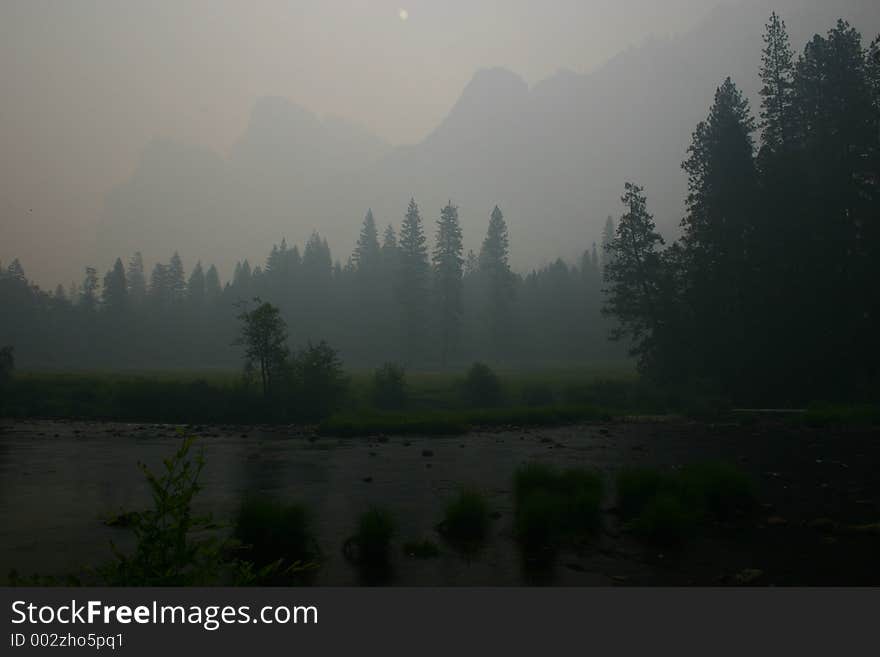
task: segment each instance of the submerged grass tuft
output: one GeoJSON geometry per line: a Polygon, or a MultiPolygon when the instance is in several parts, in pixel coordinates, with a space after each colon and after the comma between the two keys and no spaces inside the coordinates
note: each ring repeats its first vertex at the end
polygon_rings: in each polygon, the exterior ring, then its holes
{"type": "Polygon", "coordinates": [[[526,551],[554,550],[565,542],[586,538],[595,533],[600,526],[600,507],[603,491],[603,483],[600,474],[588,470],[580,469],[560,470],[552,466],[541,464],[528,464],[518,469],[514,476],[515,522],[516,536],[526,551]]]}
{"type": "Polygon", "coordinates": [[[655,469],[643,468],[624,469],[617,476],[618,508],[622,517],[636,534],[649,542],[672,543],[681,541],[708,520],[729,520],[754,508],[755,496],[751,480],[734,466],[725,463],[709,462],[688,465],[673,473],[666,473],[655,469]]]}

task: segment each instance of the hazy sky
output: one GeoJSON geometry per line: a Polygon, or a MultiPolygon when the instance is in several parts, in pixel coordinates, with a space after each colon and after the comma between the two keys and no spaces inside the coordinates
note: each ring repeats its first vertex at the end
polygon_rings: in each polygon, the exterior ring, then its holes
{"type": "Polygon", "coordinates": [[[255,99],[267,95],[282,95],[320,114],[334,114],[360,123],[393,143],[417,142],[444,117],[477,68],[504,65],[533,83],[562,67],[584,72],[652,34],[665,35],[686,30],[717,2],[710,0],[429,0],[102,0],[3,0],[0,4],[0,150],[0,259],[21,256],[27,270],[45,285],[70,270],[70,259],[81,265],[107,190],[129,176],[144,145],[156,135],[194,142],[225,151],[243,131],[255,99]]]}

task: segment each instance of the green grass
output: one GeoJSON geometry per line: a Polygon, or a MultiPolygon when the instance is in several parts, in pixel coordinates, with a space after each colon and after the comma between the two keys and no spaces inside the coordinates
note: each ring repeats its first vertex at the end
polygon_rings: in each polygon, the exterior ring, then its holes
{"type": "Polygon", "coordinates": [[[699,519],[699,515],[694,509],[688,508],[679,496],[671,492],[662,492],[650,499],[640,513],[632,522],[630,527],[635,534],[647,542],[663,545],[673,545],[679,543],[695,532],[699,519]]]}
{"type": "Polygon", "coordinates": [[[687,465],[676,472],[664,472],[648,468],[629,468],[619,472],[616,480],[619,513],[634,533],[649,542],[666,543],[680,542],[710,520],[726,521],[752,510],[756,501],[752,482],[746,475],[732,465],[714,462],[687,465]]]}
{"type": "Polygon", "coordinates": [[[318,430],[320,434],[343,437],[353,437],[383,434],[392,435],[455,435],[465,433],[472,429],[510,426],[548,426],[587,421],[606,421],[614,417],[611,412],[588,406],[563,406],[537,407],[517,406],[487,409],[438,411],[415,411],[399,413],[350,413],[334,416],[319,425],[318,430]]]}
{"type": "Polygon", "coordinates": [[[360,565],[368,567],[384,566],[389,563],[391,542],[396,532],[396,523],[392,514],[386,509],[375,507],[360,515],[355,535],[347,540],[344,549],[346,556],[360,565]]]}
{"type": "MultiPolygon", "coordinates": [[[[375,371],[351,371],[346,411],[323,421],[321,432],[334,435],[405,434],[446,435],[462,433],[476,427],[547,425],[606,419],[616,414],[658,413],[664,408],[626,367],[612,366],[524,371],[497,370],[503,402],[492,408],[471,408],[461,395],[466,370],[445,372],[406,372],[406,410],[380,411],[375,406],[375,371]]],[[[16,372],[0,399],[0,415],[14,417],[43,417],[200,424],[288,423],[298,421],[289,400],[274,404],[264,401],[256,390],[242,388],[240,374],[229,370],[183,371],[73,372],[16,372]]]]}
{"type": "Polygon", "coordinates": [[[584,539],[595,533],[601,525],[600,506],[603,493],[603,481],[598,473],[582,469],[560,470],[552,466],[541,464],[527,464],[517,470],[514,477],[515,526],[517,538],[526,551],[551,551],[568,541],[584,539]]]}
{"type": "Polygon", "coordinates": [[[440,524],[441,533],[452,541],[462,543],[477,543],[485,539],[489,531],[490,519],[490,511],[488,503],[485,497],[481,492],[470,489],[463,489],[447,504],[442,522],[440,524]]]}

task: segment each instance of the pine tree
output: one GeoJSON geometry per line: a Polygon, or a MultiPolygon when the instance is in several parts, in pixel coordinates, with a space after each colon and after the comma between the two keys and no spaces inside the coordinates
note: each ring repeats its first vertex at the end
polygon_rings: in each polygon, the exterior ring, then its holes
{"type": "Polygon", "coordinates": [[[396,263],[398,248],[397,237],[394,229],[392,225],[388,224],[383,234],[383,239],[381,249],[381,259],[384,265],[394,267],[396,263]]]}
{"type": "Polygon", "coordinates": [[[235,289],[237,294],[241,297],[250,293],[252,281],[252,273],[249,261],[246,259],[238,263],[237,262],[234,272],[232,284],[235,289]]]}
{"type": "Polygon", "coordinates": [[[207,302],[211,303],[220,297],[222,291],[218,272],[215,265],[211,264],[205,276],[205,298],[207,302]]]}
{"type": "Polygon", "coordinates": [[[770,153],[778,152],[788,146],[793,134],[793,83],[794,73],[793,54],[784,22],[774,11],[766,25],[760,75],[762,80],[761,97],[761,127],[763,131],[763,148],[770,153]]]}
{"type": "Polygon", "coordinates": [[[167,271],[170,300],[174,303],[179,303],[184,301],[186,297],[186,281],[184,268],[179,254],[175,251],[169,262],[167,271]]]}
{"type": "Polygon", "coordinates": [[[7,269],[7,275],[14,279],[21,281],[26,281],[26,276],[24,270],[18,258],[15,258],[10,264],[7,269]]]}
{"type": "Polygon", "coordinates": [[[483,242],[479,258],[480,271],[485,280],[487,293],[486,306],[488,313],[489,339],[496,356],[501,356],[508,347],[512,321],[511,312],[513,300],[513,276],[509,264],[509,241],[508,230],[501,211],[496,204],[491,214],[486,236],[483,242]]]}
{"type": "Polygon", "coordinates": [[[306,244],[303,255],[303,260],[302,264],[307,281],[312,284],[329,280],[331,273],[333,264],[330,250],[326,240],[322,239],[317,232],[313,232],[306,244]]]}
{"type": "Polygon", "coordinates": [[[85,270],[85,276],[82,285],[81,293],[79,299],[79,306],[85,310],[90,312],[96,309],[98,297],[98,278],[96,268],[88,266],[85,270]]]}
{"type": "Polygon", "coordinates": [[[104,278],[102,294],[102,305],[103,309],[112,314],[118,315],[124,312],[128,306],[128,287],[126,279],[125,269],[121,260],[117,257],[113,269],[107,272],[104,278]]]}
{"type": "Polygon", "coordinates": [[[615,227],[613,218],[609,215],[607,218],[603,229],[601,243],[601,256],[602,260],[601,265],[603,269],[608,265],[610,256],[608,248],[615,238],[615,227]]]}
{"type": "Polygon", "coordinates": [[[428,253],[420,211],[415,201],[411,198],[400,230],[399,245],[399,263],[394,287],[401,310],[405,343],[405,358],[408,363],[412,363],[422,351],[425,328],[429,270],[428,253]]]}
{"type": "Polygon", "coordinates": [[[128,292],[129,299],[132,305],[137,307],[143,304],[147,294],[147,287],[143,261],[141,253],[138,250],[129,261],[127,274],[128,292]]]}
{"type": "Polygon", "coordinates": [[[199,308],[205,303],[206,287],[206,280],[201,261],[198,261],[196,265],[193,269],[190,276],[186,287],[187,291],[187,299],[190,306],[194,308],[199,308]]]}
{"type": "Polygon", "coordinates": [[[152,304],[160,310],[165,308],[170,303],[170,291],[169,284],[168,267],[161,263],[156,263],[151,273],[149,290],[148,294],[152,304]]]}
{"type": "Polygon", "coordinates": [[[707,119],[697,126],[683,167],[688,175],[687,216],[682,220],[684,249],[687,257],[692,308],[704,342],[703,364],[728,382],[739,375],[738,369],[745,365],[745,353],[747,303],[752,276],[750,256],[754,250],[753,239],[757,200],[757,175],[754,158],[753,134],[755,126],[747,100],[728,77],[718,89],[707,119]]]}
{"type": "Polygon", "coordinates": [[[359,272],[370,275],[374,273],[379,263],[380,251],[377,229],[372,211],[368,210],[364,220],[359,238],[354,252],[352,258],[354,264],[359,272]]]}
{"type": "Polygon", "coordinates": [[[437,232],[432,260],[434,271],[435,289],[438,301],[439,319],[441,338],[441,363],[445,366],[457,340],[460,324],[462,305],[463,250],[461,229],[458,216],[458,209],[450,201],[441,211],[441,216],[437,223],[437,232]]]}
{"type": "Polygon", "coordinates": [[[616,340],[628,338],[633,346],[632,353],[640,357],[640,365],[643,369],[653,360],[651,350],[654,346],[654,333],[662,325],[661,318],[662,306],[660,284],[662,277],[660,248],[664,243],[662,238],[656,231],[653,218],[647,209],[646,198],[640,186],[627,182],[621,200],[626,209],[618,224],[615,237],[605,249],[609,257],[603,275],[606,286],[606,301],[602,311],[617,318],[618,326],[612,331],[612,338],[616,340]]]}
{"type": "MultiPolygon", "coordinates": [[[[806,46],[796,65],[794,83],[803,172],[796,193],[797,205],[794,209],[800,231],[799,247],[791,254],[797,266],[797,278],[802,284],[795,309],[807,329],[792,338],[799,343],[798,355],[802,361],[813,360],[809,375],[838,386],[852,385],[854,372],[880,369],[880,357],[867,358],[878,351],[871,347],[879,328],[880,302],[875,281],[880,272],[877,244],[880,240],[876,218],[879,214],[877,186],[878,156],[878,121],[868,63],[859,32],[841,20],[824,37],[816,35],[806,46]],[[821,361],[806,354],[819,341],[828,357],[821,361]]],[[[804,372],[797,379],[809,380],[804,372]]]]}

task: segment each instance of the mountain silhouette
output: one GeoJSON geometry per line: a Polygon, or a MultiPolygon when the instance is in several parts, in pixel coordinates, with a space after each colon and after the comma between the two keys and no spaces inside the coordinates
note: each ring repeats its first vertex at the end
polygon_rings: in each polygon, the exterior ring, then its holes
{"type": "Polygon", "coordinates": [[[248,129],[226,157],[167,142],[151,144],[132,179],[109,195],[98,246],[103,261],[141,248],[147,258],[166,259],[172,244],[190,259],[214,260],[227,274],[235,259],[248,257],[259,262],[279,239],[302,243],[315,228],[328,238],[335,258],[344,262],[353,247],[365,209],[372,208],[378,224],[399,224],[411,195],[419,202],[431,236],[440,208],[450,200],[459,205],[466,247],[478,250],[491,209],[498,202],[510,225],[513,265],[522,270],[561,257],[573,260],[599,238],[606,215],[618,215],[624,181],[633,180],[644,186],[660,231],[672,238],[677,233],[686,194],[686,178],[680,167],[696,124],[705,117],[717,86],[730,75],[751,99],[755,115],[763,28],[772,7],[784,14],[796,53],[814,32],[825,33],[839,16],[850,20],[868,42],[880,27],[872,1],[851,0],[835,3],[751,1],[718,7],[693,29],[676,37],[652,39],[619,54],[589,74],[562,71],[529,87],[518,74],[500,67],[478,70],[444,120],[418,144],[392,148],[366,131],[336,119],[322,119],[282,98],[265,98],[256,103],[248,129]]]}

